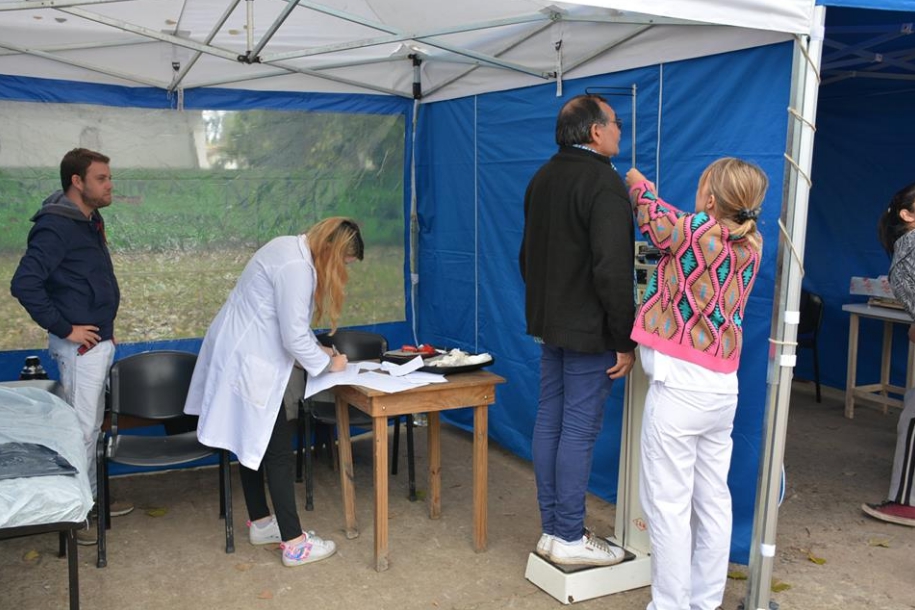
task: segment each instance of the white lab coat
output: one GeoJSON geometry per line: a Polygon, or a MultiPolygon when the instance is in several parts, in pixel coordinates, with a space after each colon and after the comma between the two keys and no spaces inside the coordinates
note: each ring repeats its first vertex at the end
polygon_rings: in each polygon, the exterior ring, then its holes
{"type": "Polygon", "coordinates": [[[273,239],[254,254],[225,303],[208,329],[201,348],[184,409],[185,413],[200,416],[197,432],[199,441],[207,446],[227,449],[236,454],[241,464],[250,469],[258,470],[270,438],[294,363],[298,361],[310,377],[317,375],[329,366],[330,358],[321,348],[310,325],[314,307],[314,294],[317,278],[311,254],[305,236],[286,236],[273,239]]]}

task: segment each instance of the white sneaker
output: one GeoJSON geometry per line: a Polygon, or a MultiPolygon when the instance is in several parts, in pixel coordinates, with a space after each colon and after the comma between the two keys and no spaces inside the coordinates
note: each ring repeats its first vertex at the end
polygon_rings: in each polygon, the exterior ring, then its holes
{"type": "Polygon", "coordinates": [[[552,535],[543,533],[537,543],[535,551],[537,555],[545,558],[549,557],[551,548],[554,538],[552,535]]]}
{"type": "Polygon", "coordinates": [[[564,565],[585,565],[606,566],[618,564],[625,558],[625,553],[622,548],[612,545],[607,541],[588,532],[579,542],[568,543],[559,538],[554,538],[550,551],[549,558],[554,563],[564,565]]]}
{"type": "Polygon", "coordinates": [[[282,561],[284,566],[291,567],[318,561],[328,558],[335,553],[336,547],[334,542],[329,540],[324,540],[318,536],[313,531],[303,532],[304,539],[296,544],[281,543],[281,547],[283,550],[282,561]]]}
{"type": "Polygon", "coordinates": [[[281,543],[282,541],[279,528],[275,516],[271,516],[270,522],[263,525],[259,525],[248,521],[249,540],[252,545],[263,545],[273,543],[281,543]]]}

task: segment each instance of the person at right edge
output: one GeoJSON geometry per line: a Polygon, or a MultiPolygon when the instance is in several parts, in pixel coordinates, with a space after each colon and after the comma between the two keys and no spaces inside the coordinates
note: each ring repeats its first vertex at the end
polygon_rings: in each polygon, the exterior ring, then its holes
{"type": "Polygon", "coordinates": [[[625,176],[639,230],[662,254],[647,285],[631,336],[639,343],[639,358],[649,382],[644,409],[640,442],[640,500],[647,521],[651,548],[651,600],[647,610],[713,610],[721,606],[725,590],[732,531],[732,503],[727,481],[733,446],[731,435],[738,404],[738,369],[742,350],[745,310],[760,267],[762,247],[757,221],[769,180],[758,166],[736,158],[721,158],[709,165],[700,176],[693,212],[685,212],[660,199],[655,188],[635,167],[625,176]]]}
{"type": "MultiPolygon", "coordinates": [[[[904,306],[907,313],[915,319],[915,230],[915,182],[895,193],[879,222],[878,232],[881,243],[892,259],[889,272],[889,278],[894,295],[904,306]]],[[[874,518],[900,525],[915,526],[915,451],[915,388],[908,388],[904,396],[904,405],[897,424],[897,437],[888,498],[880,503],[864,503],[861,510],[874,518]]],[[[915,324],[911,324],[908,333],[909,340],[915,343],[915,324]]]]}
{"type": "Polygon", "coordinates": [[[597,95],[579,95],[566,102],[557,116],[555,138],[560,150],[533,176],[524,198],[524,232],[519,256],[520,270],[525,284],[527,333],[541,344],[539,401],[532,439],[532,454],[543,530],[535,551],[558,565],[613,565],[624,560],[624,551],[585,529],[586,494],[592,463],[594,446],[602,425],[605,404],[615,380],[626,376],[633,366],[635,344],[629,337],[634,318],[634,233],[625,185],[609,159],[619,153],[622,123],[605,99],[597,95]]]}

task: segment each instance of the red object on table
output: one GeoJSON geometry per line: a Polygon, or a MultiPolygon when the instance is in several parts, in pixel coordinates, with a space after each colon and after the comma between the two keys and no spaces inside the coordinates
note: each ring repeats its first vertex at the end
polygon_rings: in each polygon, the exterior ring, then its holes
{"type": "Polygon", "coordinates": [[[416,353],[426,355],[434,355],[438,353],[434,347],[430,345],[426,344],[422,344],[418,346],[406,345],[402,346],[401,350],[405,352],[416,353]]]}

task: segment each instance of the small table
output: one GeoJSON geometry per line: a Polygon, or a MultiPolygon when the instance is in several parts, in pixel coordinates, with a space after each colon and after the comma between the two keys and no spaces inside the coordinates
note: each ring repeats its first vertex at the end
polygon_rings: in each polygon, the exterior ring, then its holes
{"type": "Polygon", "coordinates": [[[908,342],[908,351],[906,373],[906,389],[889,383],[892,346],[892,325],[895,323],[908,325],[913,323],[913,319],[903,310],[858,303],[843,305],[842,310],[850,313],[849,342],[845,404],[845,416],[852,420],[854,416],[855,397],[881,404],[886,414],[888,406],[903,407],[903,401],[889,396],[887,393],[904,394],[907,388],[911,388],[915,379],[915,371],[912,366],[915,361],[915,344],[908,342]],[[876,319],[884,322],[883,340],[881,360],[881,376],[879,384],[856,385],[856,377],[859,325],[861,317],[876,319]]]}
{"type": "Polygon", "coordinates": [[[495,385],[506,382],[503,377],[484,371],[449,375],[447,383],[437,383],[391,394],[358,386],[337,386],[333,388],[336,399],[337,423],[341,482],[346,522],[346,537],[352,539],[359,535],[355,514],[352,453],[347,405],[353,405],[373,418],[374,460],[374,550],[376,571],[385,571],[388,566],[388,417],[428,412],[427,420],[429,475],[429,489],[427,497],[430,519],[438,519],[441,514],[441,462],[440,411],[465,407],[474,407],[473,476],[474,523],[474,548],[478,553],[487,549],[488,406],[495,402],[495,385]]]}

